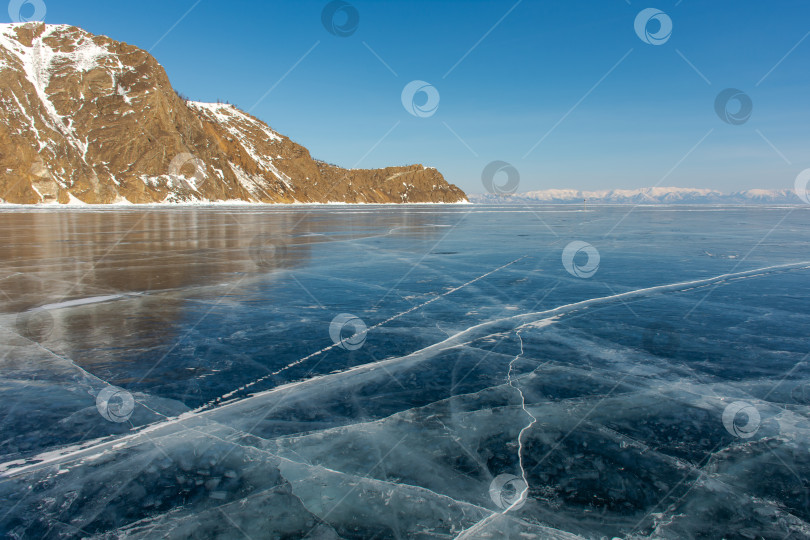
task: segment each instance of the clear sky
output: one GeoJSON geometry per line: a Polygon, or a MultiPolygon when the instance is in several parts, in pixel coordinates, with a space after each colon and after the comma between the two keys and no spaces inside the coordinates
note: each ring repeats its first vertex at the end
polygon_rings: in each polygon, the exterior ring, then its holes
{"type": "MultiPolygon", "coordinates": [[[[797,173],[810,166],[810,7],[808,0],[521,0],[413,0],[407,1],[355,0],[335,12],[329,32],[322,21],[327,1],[143,0],[132,2],[101,0],[45,0],[47,23],[69,23],[147,49],[165,66],[175,89],[198,101],[228,100],[266,121],[270,126],[309,148],[314,157],[343,166],[364,168],[415,163],[436,167],[451,181],[471,193],[482,192],[481,173],[494,160],[508,161],[521,173],[520,191],[553,188],[599,189],[655,186],[704,187],[730,191],[752,188],[792,188],[797,173]],[[415,79],[430,83],[435,109],[424,92],[417,93],[410,113],[403,105],[402,90],[415,79]],[[716,96],[729,87],[744,93],[729,101],[727,123],[716,113],[716,96]],[[742,102],[750,98],[751,118],[736,120],[742,102]],[[638,34],[634,23],[640,11],[656,7],[643,20],[638,34]]],[[[23,5],[24,16],[34,10],[23,5]]]]}

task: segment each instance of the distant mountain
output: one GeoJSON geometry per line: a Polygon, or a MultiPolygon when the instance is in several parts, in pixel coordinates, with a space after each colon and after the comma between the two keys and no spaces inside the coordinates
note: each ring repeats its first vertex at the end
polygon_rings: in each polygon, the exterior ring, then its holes
{"type": "Polygon", "coordinates": [[[471,202],[485,204],[581,204],[585,201],[595,204],[798,204],[803,203],[791,189],[774,190],[754,189],[725,194],[719,191],[707,189],[668,187],[656,187],[625,190],[580,191],[571,189],[553,189],[527,192],[501,196],[490,194],[475,194],[468,196],[471,202]]]}
{"type": "Polygon", "coordinates": [[[0,24],[0,203],[144,203],[236,200],[272,203],[346,202],[350,203],[463,202],[467,197],[458,187],[448,184],[437,170],[418,165],[371,170],[348,170],[313,159],[307,149],[274,131],[261,121],[231,105],[187,102],[174,91],[162,66],[144,50],[106,37],[93,35],[74,26],[30,24],[0,24]]]}

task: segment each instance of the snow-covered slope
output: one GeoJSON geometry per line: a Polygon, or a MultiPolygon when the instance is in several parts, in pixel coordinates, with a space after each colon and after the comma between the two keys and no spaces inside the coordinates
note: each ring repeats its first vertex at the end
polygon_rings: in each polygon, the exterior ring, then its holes
{"type": "Polygon", "coordinates": [[[791,189],[774,190],[754,189],[726,194],[716,190],[692,188],[666,187],[655,187],[626,190],[621,189],[594,191],[582,191],[570,189],[553,189],[525,192],[507,196],[499,196],[491,194],[474,194],[469,196],[471,202],[489,204],[582,204],[586,201],[595,204],[740,204],[752,203],[773,204],[798,204],[802,202],[791,189]]]}
{"type": "Polygon", "coordinates": [[[311,202],[459,202],[467,200],[462,190],[448,184],[437,170],[417,165],[374,170],[347,170],[312,159],[307,149],[272,130],[268,125],[231,105],[188,102],[175,93],[162,66],[142,49],[70,26],[26,23],[0,25],[0,202],[23,203],[145,203],[231,200],[276,203],[311,202]]]}

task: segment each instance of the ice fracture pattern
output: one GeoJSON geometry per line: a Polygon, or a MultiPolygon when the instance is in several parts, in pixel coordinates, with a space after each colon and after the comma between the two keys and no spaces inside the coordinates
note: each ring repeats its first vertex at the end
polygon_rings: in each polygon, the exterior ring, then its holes
{"type": "Polygon", "coordinates": [[[21,210],[3,213],[2,268],[0,448],[0,533],[11,538],[760,538],[810,538],[810,375],[806,329],[810,326],[808,208],[624,207],[581,208],[475,206],[239,209],[215,208],[58,211],[21,210]]]}

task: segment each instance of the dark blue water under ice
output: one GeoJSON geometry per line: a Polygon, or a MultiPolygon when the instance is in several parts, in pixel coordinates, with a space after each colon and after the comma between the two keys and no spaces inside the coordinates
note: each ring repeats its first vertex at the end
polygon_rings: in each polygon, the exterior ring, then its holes
{"type": "Polygon", "coordinates": [[[510,207],[466,206],[18,210],[2,212],[0,287],[0,534],[13,538],[787,538],[810,538],[810,207],[695,207],[510,207]],[[590,245],[563,259],[571,242],[590,245]]]}

